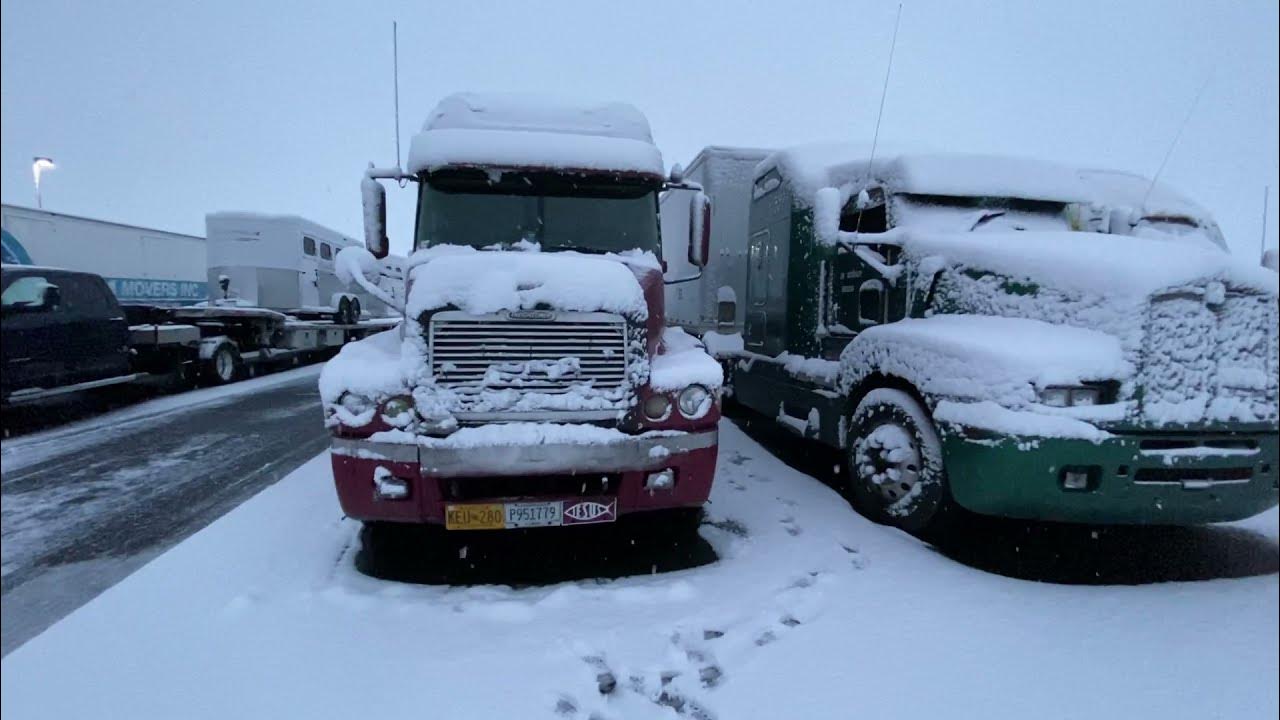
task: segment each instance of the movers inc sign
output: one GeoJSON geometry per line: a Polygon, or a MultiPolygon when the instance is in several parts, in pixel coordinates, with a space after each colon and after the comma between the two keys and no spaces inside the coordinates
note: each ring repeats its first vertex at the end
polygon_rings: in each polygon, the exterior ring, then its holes
{"type": "Polygon", "coordinates": [[[185,304],[207,300],[207,282],[154,279],[122,278],[105,277],[106,282],[120,302],[138,302],[142,301],[185,304]]]}

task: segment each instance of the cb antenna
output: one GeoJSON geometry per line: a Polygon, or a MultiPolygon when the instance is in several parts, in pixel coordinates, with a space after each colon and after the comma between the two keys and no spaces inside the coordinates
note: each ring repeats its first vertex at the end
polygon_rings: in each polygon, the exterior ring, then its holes
{"type": "MultiPolygon", "coordinates": [[[[899,3],[895,20],[894,31],[892,37],[888,63],[886,69],[875,127],[873,134],[873,140],[867,166],[866,176],[869,181],[874,160],[887,92],[896,45],[903,4],[899,3]]],[[[860,209],[855,229],[855,233],[859,233],[862,221],[863,214],[860,209]]]]}
{"type": "Polygon", "coordinates": [[[1143,198],[1141,205],[1142,211],[1145,215],[1147,202],[1167,164],[1193,114],[1213,75],[1212,69],[1197,92],[1184,118],[1166,152],[1158,169],[1151,181],[1143,198]]]}
{"type": "Polygon", "coordinates": [[[397,168],[401,168],[400,123],[398,80],[398,35],[397,22],[393,20],[393,73],[394,95],[395,125],[396,163],[397,168]]]}

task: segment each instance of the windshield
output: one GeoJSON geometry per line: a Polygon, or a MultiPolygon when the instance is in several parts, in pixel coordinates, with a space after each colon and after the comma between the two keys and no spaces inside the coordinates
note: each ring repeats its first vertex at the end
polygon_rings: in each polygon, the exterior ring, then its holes
{"type": "Polygon", "coordinates": [[[446,244],[467,245],[480,249],[528,248],[534,243],[544,251],[569,249],[594,253],[619,252],[636,249],[660,255],[657,195],[655,186],[559,175],[503,173],[496,182],[487,174],[457,173],[444,177],[434,177],[421,184],[416,248],[446,244]]]}
{"type": "Polygon", "coordinates": [[[896,224],[952,232],[1062,231],[1072,229],[1065,213],[1066,203],[999,197],[975,197],[911,194],[894,195],[896,224]]]}

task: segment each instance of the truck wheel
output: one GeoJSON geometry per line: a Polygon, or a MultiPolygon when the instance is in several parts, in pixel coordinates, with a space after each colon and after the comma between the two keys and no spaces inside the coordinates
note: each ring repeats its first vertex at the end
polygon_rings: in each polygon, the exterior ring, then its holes
{"type": "Polygon", "coordinates": [[[241,360],[235,348],[229,344],[222,344],[215,350],[213,354],[204,364],[203,373],[206,380],[212,384],[221,385],[233,382],[237,377],[241,360]]]}
{"type": "Polygon", "coordinates": [[[351,302],[349,298],[344,296],[340,298],[337,306],[337,310],[334,316],[333,321],[337,324],[349,324],[351,315],[351,302]]]}
{"type": "Polygon", "coordinates": [[[950,492],[943,463],[941,441],[927,410],[908,393],[892,388],[878,388],[867,394],[858,405],[851,418],[847,454],[848,475],[852,500],[859,512],[879,523],[895,526],[928,540],[941,538],[959,513],[950,492]]]}

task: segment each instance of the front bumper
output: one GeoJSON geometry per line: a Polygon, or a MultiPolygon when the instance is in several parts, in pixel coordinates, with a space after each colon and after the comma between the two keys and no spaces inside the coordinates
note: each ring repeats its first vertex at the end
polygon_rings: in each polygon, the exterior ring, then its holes
{"type": "Polygon", "coordinates": [[[433,447],[336,437],[331,440],[331,459],[338,496],[345,515],[364,521],[376,520],[417,523],[443,523],[447,504],[524,500],[558,500],[616,498],[618,514],[677,507],[697,507],[706,502],[713,481],[719,431],[712,429],[668,435],[641,435],[603,444],[554,443],[468,447],[433,447]],[[397,499],[382,498],[376,491],[374,477],[379,468],[408,483],[408,496],[397,499]],[[647,475],[671,469],[675,482],[669,490],[648,490],[644,486],[647,475]]]}
{"type": "Polygon", "coordinates": [[[1279,437],[1276,432],[1202,433],[1124,433],[1099,442],[1080,439],[1013,437],[976,438],[946,427],[943,431],[944,460],[953,497],[961,506],[981,514],[1029,519],[1087,523],[1184,525],[1232,521],[1250,517],[1278,504],[1277,467],[1279,437]],[[1086,489],[1068,489],[1064,483],[1064,472],[1084,473],[1090,478],[1086,489]],[[1161,451],[1155,448],[1191,444],[1205,449],[1194,453],[1161,451]],[[1256,449],[1212,452],[1214,444],[1256,449]]]}

